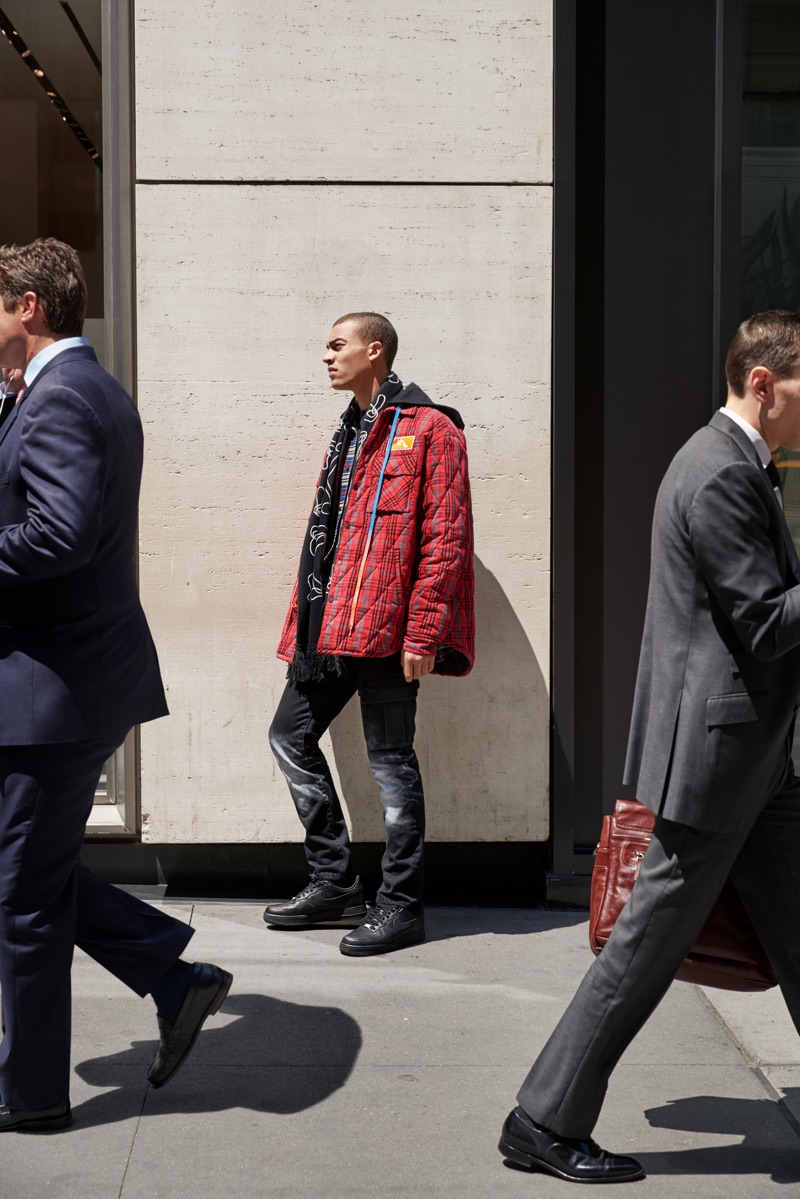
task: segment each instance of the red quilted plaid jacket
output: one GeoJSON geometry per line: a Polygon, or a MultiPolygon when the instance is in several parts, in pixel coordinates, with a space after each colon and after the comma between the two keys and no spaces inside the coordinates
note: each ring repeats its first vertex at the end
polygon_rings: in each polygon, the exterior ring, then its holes
{"type": "MultiPolygon", "coordinates": [[[[462,421],[456,410],[437,406],[413,383],[380,413],[356,463],[346,505],[317,648],[323,654],[381,658],[403,649],[420,655],[437,654],[437,673],[466,675],[474,663],[474,581],[472,513],[466,446],[462,421]],[[359,575],[378,481],[396,405],[401,407],[379,497],[375,526],[359,585],[359,575]]],[[[278,657],[290,662],[295,652],[297,583],[279,642],[278,657]]]]}

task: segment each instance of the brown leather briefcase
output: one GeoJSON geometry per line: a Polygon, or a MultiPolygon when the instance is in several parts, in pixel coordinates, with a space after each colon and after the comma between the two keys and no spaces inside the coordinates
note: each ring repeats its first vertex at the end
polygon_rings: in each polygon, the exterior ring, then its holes
{"type": "MultiPolygon", "coordinates": [[[[775,986],[777,981],[758,937],[733,885],[727,880],[693,947],[675,977],[684,981],[736,991],[762,991],[775,986]]],[[[651,838],[655,817],[643,804],[628,800],[617,800],[613,814],[604,818],[591,884],[589,938],[592,951],[598,955],[606,943],[619,913],[630,896],[642,858],[651,838]]]]}

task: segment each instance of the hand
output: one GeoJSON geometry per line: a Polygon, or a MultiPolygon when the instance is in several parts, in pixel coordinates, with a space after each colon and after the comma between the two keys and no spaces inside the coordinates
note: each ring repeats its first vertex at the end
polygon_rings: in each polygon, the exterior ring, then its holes
{"type": "Polygon", "coordinates": [[[432,672],[435,664],[435,655],[419,655],[402,649],[401,654],[401,662],[406,682],[410,682],[419,679],[432,672]]]}

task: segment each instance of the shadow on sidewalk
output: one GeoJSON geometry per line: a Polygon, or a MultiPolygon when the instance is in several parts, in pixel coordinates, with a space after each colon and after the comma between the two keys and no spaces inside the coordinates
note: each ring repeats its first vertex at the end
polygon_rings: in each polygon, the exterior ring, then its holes
{"type": "Polygon", "coordinates": [[[558,929],[569,928],[588,922],[588,912],[560,912],[537,909],[438,908],[434,906],[425,906],[426,943],[491,933],[505,936],[542,934],[558,929]]]}
{"type": "Polygon", "coordinates": [[[749,1099],[708,1096],[697,1096],[672,1102],[664,1106],[647,1110],[645,1116],[653,1127],[705,1134],[743,1138],[740,1144],[724,1146],[700,1146],[673,1152],[635,1154],[649,1175],[767,1175],[777,1184],[797,1184],[800,1180],[800,1144],[784,1147],[789,1126],[796,1135],[795,1121],[788,1124],[780,1105],[769,1099],[749,1099]]]}
{"type": "MultiPolygon", "coordinates": [[[[541,909],[475,908],[458,908],[425,904],[424,910],[426,935],[424,943],[429,943],[490,934],[506,936],[542,934],[588,923],[588,911],[550,911],[541,909]]],[[[360,925],[361,919],[319,921],[312,930],[305,928],[284,928],[268,925],[270,934],[285,935],[302,935],[309,931],[338,930],[345,932],[360,925]]],[[[419,952],[419,944],[407,947],[419,952]]]]}
{"type": "MultiPolygon", "coordinates": [[[[194,1113],[244,1108],[287,1115],[316,1105],[345,1085],[361,1050],[362,1036],[358,1023],[339,1008],[303,1005],[254,994],[230,995],[219,1015],[240,1018],[216,1029],[212,1021],[205,1025],[190,1058],[167,1087],[148,1096],[146,1111],[194,1113]]],[[[142,1082],[158,1043],[135,1041],[129,1050],[91,1059],[76,1065],[76,1073],[90,1086],[121,1089],[95,1096],[73,1110],[82,1127],[110,1123],[131,1116],[130,1088],[133,1077],[142,1082]]]]}

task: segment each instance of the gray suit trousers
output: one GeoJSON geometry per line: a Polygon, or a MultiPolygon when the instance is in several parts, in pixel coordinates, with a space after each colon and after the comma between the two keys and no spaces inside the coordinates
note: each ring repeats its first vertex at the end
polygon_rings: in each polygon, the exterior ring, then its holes
{"type": "Polygon", "coordinates": [[[659,817],[632,895],[600,956],[594,961],[572,1001],[519,1091],[518,1102],[533,1120],[565,1137],[588,1138],[597,1120],[613,1068],[668,989],[726,879],[730,875],[769,956],[796,1028],[800,1031],[800,813],[800,780],[791,772],[780,792],[765,806],[748,832],[736,835],[703,832],[659,817]]]}

